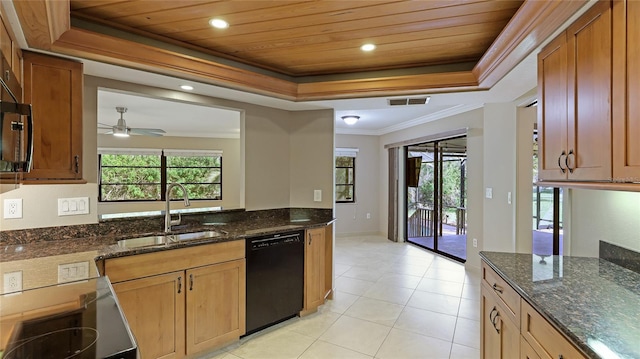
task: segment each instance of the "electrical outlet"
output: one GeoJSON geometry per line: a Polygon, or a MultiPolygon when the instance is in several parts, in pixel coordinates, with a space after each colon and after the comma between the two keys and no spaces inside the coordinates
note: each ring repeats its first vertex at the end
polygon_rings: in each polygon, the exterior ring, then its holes
{"type": "Polygon", "coordinates": [[[477,239],[475,238],[473,238],[473,247],[476,247],[477,249],[477,239]]]}
{"type": "Polygon", "coordinates": [[[4,287],[3,293],[13,293],[22,291],[22,271],[13,272],[5,273],[3,277],[4,281],[4,287]]]}
{"type": "Polygon", "coordinates": [[[317,202],[321,202],[322,200],[322,191],[320,190],[314,190],[314,201],[317,202]]]}
{"type": "Polygon", "coordinates": [[[4,210],[3,215],[4,219],[9,219],[22,218],[22,199],[4,199],[4,210]]]}

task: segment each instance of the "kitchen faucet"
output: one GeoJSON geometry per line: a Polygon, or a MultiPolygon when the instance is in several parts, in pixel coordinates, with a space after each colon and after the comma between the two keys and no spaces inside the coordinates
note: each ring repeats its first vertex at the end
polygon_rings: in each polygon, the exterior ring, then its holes
{"type": "Polygon", "coordinates": [[[176,183],[172,183],[167,186],[165,196],[165,200],[166,204],[165,209],[165,233],[170,233],[172,225],[180,225],[181,221],[181,216],[178,212],[178,219],[174,220],[171,219],[170,208],[170,191],[176,186],[180,187],[182,190],[184,198],[184,203],[185,207],[191,206],[188,197],[188,192],[182,184],[176,183]]]}

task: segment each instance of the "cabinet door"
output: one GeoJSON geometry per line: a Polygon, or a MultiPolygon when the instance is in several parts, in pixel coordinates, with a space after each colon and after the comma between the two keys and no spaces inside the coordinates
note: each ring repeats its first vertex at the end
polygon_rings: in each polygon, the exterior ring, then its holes
{"type": "Polygon", "coordinates": [[[24,175],[24,179],[78,180],[82,179],[82,98],[83,84],[81,63],[24,51],[24,90],[25,102],[32,104],[34,125],[34,142],[33,163],[31,172],[24,175]]]}
{"type": "Polygon", "coordinates": [[[541,359],[541,358],[523,337],[521,335],[520,343],[520,347],[521,353],[520,358],[523,359],[541,359]]]}
{"type": "Polygon", "coordinates": [[[245,260],[243,259],[187,270],[187,324],[186,331],[188,355],[228,343],[237,339],[245,333],[245,305],[246,301],[245,266],[245,260]]]}
{"type": "Polygon", "coordinates": [[[569,87],[568,88],[569,109],[568,114],[567,149],[569,172],[568,178],[572,180],[595,180],[610,181],[612,176],[611,151],[611,88],[612,66],[611,7],[610,1],[601,1],[596,4],[567,29],[569,87]]]}
{"type": "Polygon", "coordinates": [[[184,271],[176,272],[112,284],[119,302],[137,342],[142,358],[179,358],[184,356],[185,350],[184,320],[185,306],[185,293],[184,271]]]}
{"type": "Polygon", "coordinates": [[[481,358],[485,359],[514,358],[520,357],[520,332],[518,326],[514,323],[504,314],[505,312],[498,302],[493,293],[483,285],[481,288],[481,358]]]}
{"type": "Polygon", "coordinates": [[[640,121],[640,80],[640,42],[640,2],[634,1],[614,1],[613,6],[613,59],[614,63],[613,74],[613,180],[617,182],[640,182],[640,121]]]}
{"type": "Polygon", "coordinates": [[[314,310],[320,305],[324,303],[325,287],[325,228],[311,229],[306,231],[305,242],[304,285],[304,311],[314,310]]]}
{"type": "Polygon", "coordinates": [[[544,48],[538,56],[538,160],[539,180],[566,180],[567,173],[565,161],[566,157],[567,119],[568,114],[567,101],[567,57],[566,34],[563,33],[544,48]]]}

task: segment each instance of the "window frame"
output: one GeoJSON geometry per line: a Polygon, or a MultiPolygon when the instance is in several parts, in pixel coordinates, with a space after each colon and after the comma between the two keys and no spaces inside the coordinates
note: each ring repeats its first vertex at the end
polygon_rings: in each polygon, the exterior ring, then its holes
{"type": "Polygon", "coordinates": [[[335,203],[355,203],[356,201],[356,156],[349,156],[335,155],[334,166],[336,172],[339,169],[347,169],[347,181],[348,179],[348,169],[352,169],[353,175],[351,183],[338,183],[334,177],[335,185],[334,191],[338,192],[337,191],[338,186],[351,186],[352,190],[352,196],[351,200],[340,200],[336,199],[335,203]],[[352,161],[352,166],[338,166],[337,163],[339,157],[350,158],[352,161]]]}
{"type": "MultiPolygon", "coordinates": [[[[166,150],[169,154],[165,154],[165,150],[159,150],[159,154],[142,152],[138,154],[133,148],[129,153],[120,149],[113,149],[113,153],[109,153],[109,149],[105,149],[104,153],[98,152],[98,203],[129,203],[152,202],[161,202],[166,201],[166,189],[169,184],[167,180],[168,176],[168,169],[173,168],[216,168],[220,171],[219,182],[209,183],[213,185],[218,185],[220,189],[220,195],[216,198],[190,198],[190,201],[220,201],[223,197],[223,155],[222,151],[202,151],[202,155],[196,154],[197,150],[190,151],[188,150],[166,150]],[[113,200],[104,200],[102,196],[102,186],[108,184],[103,184],[102,171],[103,167],[102,154],[117,155],[135,155],[160,156],[160,166],[133,167],[131,166],[106,166],[110,168],[158,168],[160,171],[160,183],[143,183],[146,185],[160,185],[160,199],[135,199],[113,200]],[[206,157],[209,152],[211,157],[215,156],[219,157],[219,166],[207,167],[169,167],[167,164],[167,157],[181,157],[174,152],[181,151],[192,154],[191,156],[183,155],[187,157],[195,157],[197,156],[206,157]],[[218,155],[213,153],[219,152],[218,155]]],[[[143,185],[143,184],[110,183],[107,185],[143,185]]],[[[195,184],[206,184],[204,183],[190,183],[180,183],[184,185],[195,184]]],[[[170,201],[178,201],[183,200],[180,198],[175,198],[170,201]]]]}

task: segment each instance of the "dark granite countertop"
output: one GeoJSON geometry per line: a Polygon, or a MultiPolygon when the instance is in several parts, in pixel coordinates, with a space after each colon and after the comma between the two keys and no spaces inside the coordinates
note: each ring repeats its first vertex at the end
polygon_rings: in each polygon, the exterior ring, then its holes
{"type": "Polygon", "coordinates": [[[640,274],[599,258],[552,256],[512,253],[480,252],[480,256],[528,302],[590,358],[640,358],[640,274]]]}
{"type": "MultiPolygon", "coordinates": [[[[180,227],[171,233],[186,233],[204,231],[216,231],[221,234],[215,237],[181,242],[151,247],[125,248],[118,246],[118,240],[132,238],[155,235],[164,235],[160,225],[151,227],[158,230],[148,231],[148,227],[138,226],[130,221],[113,221],[109,222],[110,229],[106,233],[86,234],[90,231],[78,231],[76,236],[66,234],[56,238],[48,238],[55,236],[56,228],[48,229],[39,237],[48,237],[43,239],[35,239],[33,234],[14,233],[14,239],[0,243],[0,263],[83,252],[96,252],[95,260],[168,250],[184,247],[235,240],[240,240],[251,237],[287,231],[292,231],[324,226],[333,222],[333,218],[322,215],[311,215],[307,216],[289,215],[289,211],[275,210],[267,211],[246,212],[244,216],[224,219],[204,217],[204,220],[194,221],[185,221],[189,224],[180,227]]],[[[58,228],[57,232],[63,232],[64,228],[58,228]]]]}

